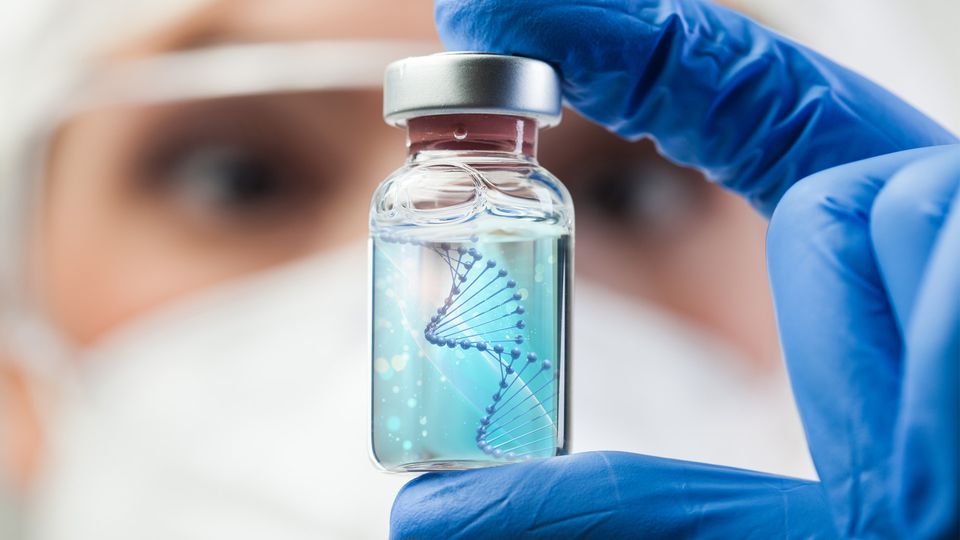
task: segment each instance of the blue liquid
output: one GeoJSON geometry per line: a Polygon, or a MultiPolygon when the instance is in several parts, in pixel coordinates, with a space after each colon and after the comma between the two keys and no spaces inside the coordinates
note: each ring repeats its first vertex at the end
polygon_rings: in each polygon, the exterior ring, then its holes
{"type": "Polygon", "coordinates": [[[569,243],[567,235],[549,236],[486,235],[448,242],[419,238],[408,231],[401,233],[380,233],[372,239],[373,283],[373,333],[372,442],[374,459],[387,470],[434,470],[478,467],[552,456],[566,452],[565,410],[567,297],[569,286],[569,243]]]}

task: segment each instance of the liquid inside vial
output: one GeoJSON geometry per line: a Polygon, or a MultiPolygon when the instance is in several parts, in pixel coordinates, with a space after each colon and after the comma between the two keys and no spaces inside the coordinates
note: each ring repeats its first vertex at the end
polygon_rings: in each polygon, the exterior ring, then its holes
{"type": "Polygon", "coordinates": [[[389,470],[431,470],[476,467],[557,455],[565,448],[563,416],[566,298],[569,276],[569,238],[561,228],[534,224],[522,230],[465,234],[457,238],[432,238],[414,228],[375,232],[372,237],[373,277],[373,445],[376,461],[389,470]]]}

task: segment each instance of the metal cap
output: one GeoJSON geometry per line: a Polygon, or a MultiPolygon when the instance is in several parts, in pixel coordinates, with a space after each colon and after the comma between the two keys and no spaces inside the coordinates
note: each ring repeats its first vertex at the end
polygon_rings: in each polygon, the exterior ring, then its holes
{"type": "Polygon", "coordinates": [[[543,128],[559,124],[561,117],[561,95],[559,77],[549,64],[535,59],[486,53],[464,52],[451,52],[403,59],[387,65],[384,81],[384,120],[392,126],[404,126],[407,119],[421,116],[468,113],[508,114],[536,118],[543,128]]]}

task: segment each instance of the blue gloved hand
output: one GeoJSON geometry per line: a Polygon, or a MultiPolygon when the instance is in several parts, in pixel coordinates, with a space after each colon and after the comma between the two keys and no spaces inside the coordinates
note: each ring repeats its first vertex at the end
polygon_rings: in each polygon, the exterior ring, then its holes
{"type": "Polygon", "coordinates": [[[960,352],[960,146],[927,147],[956,143],[955,137],[875,84],[729,10],[693,0],[438,0],[436,23],[450,49],[490,51],[543,58],[559,69],[569,105],[628,139],[651,136],[669,159],[703,169],[711,179],[747,198],[765,215],[773,214],[768,240],[769,266],[785,356],[821,483],[622,453],[592,453],[484,470],[425,475],[406,485],[391,513],[393,538],[627,537],[864,536],[956,537],[958,530],[958,366],[960,352]]]}

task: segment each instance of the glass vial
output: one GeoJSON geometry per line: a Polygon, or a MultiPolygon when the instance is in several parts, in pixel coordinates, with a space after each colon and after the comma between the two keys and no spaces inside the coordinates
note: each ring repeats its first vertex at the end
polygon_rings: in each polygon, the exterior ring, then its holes
{"type": "Polygon", "coordinates": [[[406,163],[378,186],[372,201],[370,220],[372,273],[372,457],[379,466],[390,471],[423,471],[473,468],[560,455],[568,450],[569,314],[572,273],[573,209],[566,187],[536,162],[537,129],[559,123],[561,107],[558,77],[547,64],[531,59],[475,53],[447,53],[403,60],[388,66],[385,81],[385,118],[388,123],[406,128],[409,153],[406,163]]]}

